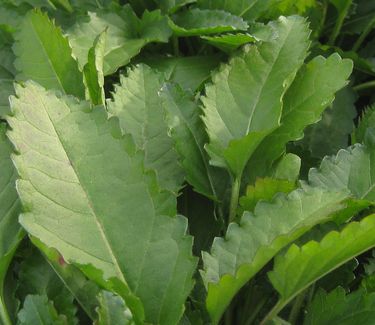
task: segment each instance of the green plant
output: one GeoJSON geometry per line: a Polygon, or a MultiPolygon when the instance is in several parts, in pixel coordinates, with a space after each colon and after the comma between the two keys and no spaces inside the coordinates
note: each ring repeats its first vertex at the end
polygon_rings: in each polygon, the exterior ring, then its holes
{"type": "Polygon", "coordinates": [[[75,0],[2,0],[0,10],[0,324],[114,324],[247,324],[373,324],[375,313],[374,259],[370,252],[375,245],[375,117],[373,103],[375,40],[375,1],[283,0],[210,1],[206,0],[145,1],[75,0]]]}

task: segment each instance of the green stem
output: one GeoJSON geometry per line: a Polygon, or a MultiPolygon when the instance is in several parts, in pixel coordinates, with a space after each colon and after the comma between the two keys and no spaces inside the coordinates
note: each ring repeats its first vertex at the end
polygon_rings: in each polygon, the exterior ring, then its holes
{"type": "Polygon", "coordinates": [[[354,87],[353,86],[353,90],[358,91],[364,90],[372,88],[375,88],[375,80],[367,82],[366,82],[358,85],[354,87]]]}
{"type": "Polygon", "coordinates": [[[361,45],[368,35],[372,30],[375,23],[375,18],[373,18],[362,33],[355,43],[353,47],[353,51],[357,52],[361,45]]]}
{"type": "Polygon", "coordinates": [[[234,221],[236,217],[236,215],[238,204],[239,196],[241,181],[241,174],[234,179],[232,186],[232,189],[230,205],[229,218],[228,223],[230,223],[234,221]]]}
{"type": "Polygon", "coordinates": [[[288,321],[292,324],[296,324],[297,319],[298,321],[298,316],[300,315],[300,311],[305,299],[306,295],[306,291],[304,291],[297,296],[293,304],[289,317],[288,321]]]}
{"type": "Polygon", "coordinates": [[[273,308],[265,317],[261,322],[259,325],[265,325],[270,321],[276,317],[280,311],[284,308],[285,304],[283,301],[279,301],[273,308]]]}
{"type": "Polygon", "coordinates": [[[328,42],[329,45],[333,46],[335,43],[336,39],[340,32],[344,21],[347,15],[351,5],[351,1],[348,1],[345,8],[344,9],[339,15],[335,25],[332,33],[328,42]]]}
{"type": "Polygon", "coordinates": [[[12,325],[12,323],[6,308],[5,304],[3,300],[3,294],[1,291],[0,304],[0,316],[1,324],[6,325],[12,325]]]}

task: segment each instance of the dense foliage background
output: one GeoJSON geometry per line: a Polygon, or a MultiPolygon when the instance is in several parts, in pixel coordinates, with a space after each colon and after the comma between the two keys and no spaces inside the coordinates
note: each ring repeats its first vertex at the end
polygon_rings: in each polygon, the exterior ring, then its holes
{"type": "Polygon", "coordinates": [[[238,324],[375,325],[375,169],[375,1],[369,0],[39,0],[0,0],[0,324],[97,324],[101,325],[140,324],[238,324]]]}

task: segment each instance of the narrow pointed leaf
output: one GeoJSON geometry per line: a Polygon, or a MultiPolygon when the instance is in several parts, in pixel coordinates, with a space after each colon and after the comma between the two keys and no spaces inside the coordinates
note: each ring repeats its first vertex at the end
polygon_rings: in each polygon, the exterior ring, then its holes
{"type": "Polygon", "coordinates": [[[56,27],[46,14],[35,10],[28,13],[24,18],[21,28],[15,35],[16,42],[13,49],[16,56],[15,66],[19,73],[17,77],[20,80],[33,80],[37,82],[47,89],[55,89],[59,90],[63,93],[73,95],[79,98],[84,98],[84,87],[82,75],[78,69],[78,65],[72,56],[72,52],[67,39],[62,34],[60,28],[56,27]]]}
{"type": "Polygon", "coordinates": [[[219,321],[222,314],[234,296],[246,282],[247,282],[268,262],[284,247],[299,237],[315,225],[329,220],[334,213],[345,208],[344,202],[348,195],[342,192],[331,192],[316,188],[308,187],[304,189],[298,189],[287,195],[283,194],[277,195],[272,202],[260,202],[256,205],[254,213],[245,212],[241,219],[240,224],[233,223],[229,225],[225,238],[216,238],[212,246],[211,253],[203,253],[204,269],[201,273],[208,290],[206,305],[212,319],[215,324],[219,321]]]}
{"type": "Polygon", "coordinates": [[[140,65],[130,70],[129,68],[127,76],[121,76],[120,81],[120,85],[115,86],[115,91],[113,94],[113,100],[108,102],[108,110],[110,114],[119,118],[121,128],[123,133],[127,133],[132,135],[138,148],[144,150],[145,154],[145,168],[152,169],[156,172],[161,187],[173,191],[177,193],[183,182],[183,173],[178,162],[178,156],[174,148],[174,141],[169,135],[167,122],[162,99],[159,95],[164,83],[165,78],[163,74],[156,72],[144,65],[140,65]]]}
{"type": "Polygon", "coordinates": [[[143,166],[143,153],[135,150],[130,137],[123,137],[117,119],[107,120],[106,112],[100,107],[92,110],[88,102],[80,102],[69,96],[58,97],[52,92],[48,92],[31,81],[24,86],[17,86],[17,98],[12,99],[12,109],[14,116],[7,119],[13,129],[8,133],[19,154],[13,157],[20,174],[18,188],[25,210],[19,221],[26,230],[46,245],[57,250],[66,262],[76,264],[87,276],[121,295],[125,300],[137,322],[175,324],[182,315],[184,302],[192,286],[192,276],[195,266],[195,259],[191,256],[192,239],[185,235],[187,224],[183,217],[175,216],[176,202],[175,196],[159,189],[154,173],[146,173],[143,166]]]}
{"type": "Polygon", "coordinates": [[[106,31],[98,36],[89,52],[88,57],[88,61],[84,67],[83,71],[84,75],[84,79],[86,87],[86,96],[90,99],[92,103],[96,105],[105,104],[104,81],[103,67],[104,63],[105,47],[106,35],[106,31]]]}
{"type": "Polygon", "coordinates": [[[275,314],[280,310],[299,293],[311,284],[325,275],[356,256],[370,249],[375,246],[375,215],[371,215],[360,222],[353,222],[349,224],[340,232],[333,231],[329,233],[319,242],[311,241],[301,247],[293,244],[284,255],[278,256],[275,260],[274,270],[268,273],[270,280],[274,287],[280,293],[280,298],[271,315],[275,314]]]}
{"type": "Polygon", "coordinates": [[[227,165],[235,175],[239,176],[248,160],[260,142],[274,129],[279,126],[279,121],[282,110],[282,97],[303,61],[307,53],[309,32],[306,22],[302,18],[294,17],[281,17],[278,21],[270,24],[271,28],[278,34],[277,38],[269,42],[265,42],[255,46],[247,46],[241,54],[235,57],[217,73],[213,75],[213,84],[206,87],[206,96],[201,99],[204,105],[204,120],[210,140],[210,144],[207,148],[211,156],[213,164],[223,167],[227,165]]]}

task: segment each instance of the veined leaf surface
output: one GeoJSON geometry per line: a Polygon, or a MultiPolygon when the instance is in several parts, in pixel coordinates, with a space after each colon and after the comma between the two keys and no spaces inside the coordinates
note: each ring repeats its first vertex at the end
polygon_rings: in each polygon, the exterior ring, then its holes
{"type": "Polygon", "coordinates": [[[143,153],[135,150],[130,136],[123,137],[117,119],[108,120],[106,112],[100,107],[92,110],[89,104],[66,96],[60,97],[29,81],[24,87],[16,86],[17,98],[12,98],[12,109],[14,116],[7,119],[12,128],[8,135],[19,152],[13,158],[19,172],[18,190],[25,209],[20,218],[21,223],[27,231],[49,247],[57,249],[67,263],[76,263],[88,276],[120,294],[124,299],[138,322],[144,321],[154,323],[175,324],[182,315],[184,302],[193,285],[192,278],[196,263],[191,253],[192,239],[185,235],[187,223],[185,218],[176,215],[176,197],[159,189],[154,173],[145,171],[143,165],[143,153]]]}
{"type": "Polygon", "coordinates": [[[242,54],[235,57],[217,73],[213,75],[213,84],[206,87],[206,96],[201,98],[204,105],[204,120],[210,140],[208,148],[213,164],[222,167],[228,167],[235,176],[240,176],[248,160],[256,148],[266,135],[279,126],[279,121],[282,110],[282,97],[303,62],[309,46],[309,31],[304,19],[297,17],[281,18],[276,22],[270,24],[271,28],[279,35],[276,39],[253,46],[247,46],[242,54]]]}

